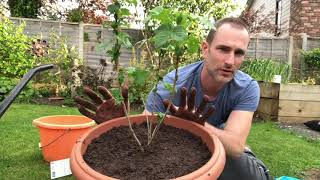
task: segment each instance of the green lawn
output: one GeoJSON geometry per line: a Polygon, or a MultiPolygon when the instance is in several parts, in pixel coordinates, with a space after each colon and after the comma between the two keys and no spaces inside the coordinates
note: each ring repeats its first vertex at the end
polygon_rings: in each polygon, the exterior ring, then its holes
{"type": "MultiPolygon", "coordinates": [[[[50,173],[49,164],[42,159],[42,154],[38,147],[39,137],[38,130],[32,126],[32,120],[43,116],[52,115],[63,115],[80,114],[75,108],[40,105],[20,104],[13,104],[0,121],[0,179],[50,179],[50,173]]],[[[285,176],[301,177],[304,170],[312,167],[316,168],[320,168],[320,158],[317,157],[320,147],[320,142],[312,141],[295,135],[286,131],[280,130],[274,123],[269,122],[265,123],[255,123],[252,128],[248,143],[254,151],[258,157],[262,159],[271,170],[272,175],[277,176],[287,175],[285,176]]],[[[73,179],[71,176],[62,179],[73,179]]]]}
{"type": "Polygon", "coordinates": [[[275,125],[275,123],[269,122],[262,122],[260,123],[254,123],[253,127],[249,136],[248,143],[259,158],[263,160],[270,170],[273,176],[283,176],[283,175],[302,178],[304,170],[311,168],[315,168],[320,169],[320,157],[319,159],[320,151],[320,141],[313,140],[293,134],[286,130],[282,130],[275,125]]]}

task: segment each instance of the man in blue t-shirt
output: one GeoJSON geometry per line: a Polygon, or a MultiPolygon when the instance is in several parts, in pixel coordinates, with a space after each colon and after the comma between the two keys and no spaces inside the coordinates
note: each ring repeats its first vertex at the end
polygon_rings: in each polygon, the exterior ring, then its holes
{"type": "MultiPolygon", "coordinates": [[[[246,141],[249,134],[254,112],[257,108],[259,100],[260,91],[257,82],[248,75],[239,70],[242,63],[249,44],[249,32],[246,24],[237,18],[226,18],[217,22],[214,29],[210,31],[205,42],[201,44],[203,60],[181,68],[178,71],[179,78],[176,84],[178,92],[173,98],[173,103],[170,107],[171,114],[191,120],[209,127],[214,134],[218,136],[224,146],[227,156],[226,165],[219,179],[234,180],[253,180],[257,179],[266,180],[270,178],[267,168],[246,146],[246,141]]],[[[95,92],[86,87],[84,91],[94,103],[88,101],[80,97],[75,97],[80,113],[100,123],[116,117],[121,117],[125,115],[124,109],[122,105],[117,105],[110,92],[104,87],[99,87],[98,90],[105,100],[98,96],[95,92]]],[[[159,83],[155,94],[152,90],[148,97],[147,107],[144,113],[157,112],[165,112],[170,96],[169,91],[165,89],[163,83],[159,83]]],[[[164,77],[163,81],[166,83],[173,83],[175,72],[171,72],[164,77]]],[[[121,93],[127,103],[128,101],[128,93],[125,87],[121,93]]]]}
{"type": "MultiPolygon", "coordinates": [[[[258,179],[270,179],[268,171],[264,164],[254,156],[250,149],[246,147],[246,140],[249,134],[254,112],[257,108],[260,96],[260,90],[257,82],[245,73],[239,70],[242,63],[249,44],[249,32],[246,24],[237,18],[226,18],[217,22],[215,26],[215,30],[211,30],[205,41],[201,44],[203,60],[181,68],[178,71],[178,78],[176,85],[178,91],[172,99],[173,103],[170,110],[173,115],[182,117],[186,119],[190,116],[190,120],[197,121],[203,114],[196,110],[204,100],[216,110],[213,114],[207,117],[207,122],[206,126],[212,125],[211,129],[215,135],[217,135],[223,144],[227,155],[227,159],[225,168],[219,179],[245,179],[249,180],[258,179]]],[[[155,94],[152,90],[148,97],[146,113],[155,112],[165,112],[170,96],[170,92],[166,90],[163,83],[159,83],[155,94]]],[[[175,74],[175,70],[166,75],[162,81],[173,84],[175,74]]],[[[211,111],[210,106],[201,112],[211,111]]]]}

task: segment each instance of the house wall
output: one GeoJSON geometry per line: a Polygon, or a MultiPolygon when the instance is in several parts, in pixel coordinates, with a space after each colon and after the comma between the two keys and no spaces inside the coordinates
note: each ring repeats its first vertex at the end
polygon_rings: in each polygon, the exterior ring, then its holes
{"type": "Polygon", "coordinates": [[[319,0],[292,0],[291,11],[292,11],[290,21],[290,35],[295,36],[299,36],[299,34],[304,33],[305,33],[309,36],[314,37],[320,37],[320,5],[319,0]]]}
{"type": "MultiPolygon", "coordinates": [[[[275,0],[269,1],[271,0],[254,0],[250,8],[250,10],[255,11],[260,10],[258,9],[263,8],[261,14],[261,15],[265,16],[269,16],[272,21],[273,24],[275,24],[275,15],[274,13],[276,9],[276,2],[275,0]]],[[[289,34],[290,13],[290,7],[291,1],[289,0],[282,0],[281,3],[281,28],[281,33],[278,35],[281,37],[287,37],[289,34]]],[[[272,33],[260,33],[256,35],[262,37],[270,37],[275,35],[272,33]]]]}

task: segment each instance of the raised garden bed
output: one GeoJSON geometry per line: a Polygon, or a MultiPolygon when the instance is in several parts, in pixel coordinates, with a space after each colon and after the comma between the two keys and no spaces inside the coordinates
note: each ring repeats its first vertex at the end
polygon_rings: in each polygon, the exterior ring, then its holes
{"type": "Polygon", "coordinates": [[[287,84],[281,84],[266,82],[259,82],[260,90],[260,99],[259,106],[257,112],[258,116],[263,119],[269,119],[276,120],[281,122],[290,123],[302,123],[311,120],[316,120],[320,119],[320,86],[318,85],[287,84]]]}

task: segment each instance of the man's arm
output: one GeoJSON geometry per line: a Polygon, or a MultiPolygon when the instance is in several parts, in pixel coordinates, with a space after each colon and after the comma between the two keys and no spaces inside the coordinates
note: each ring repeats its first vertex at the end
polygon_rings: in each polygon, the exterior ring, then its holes
{"type": "Polygon", "coordinates": [[[224,146],[227,155],[229,155],[233,157],[240,157],[240,156],[243,152],[246,144],[246,140],[249,134],[252,122],[253,114],[255,113],[247,111],[233,110],[235,111],[232,111],[226,123],[226,127],[222,130],[215,127],[207,123],[206,122],[206,127],[208,127],[220,140],[224,146]]]}

